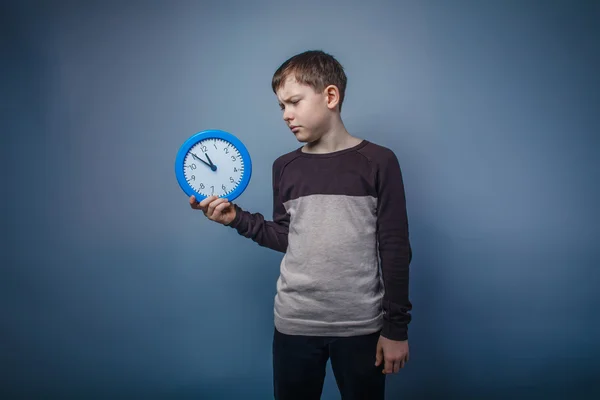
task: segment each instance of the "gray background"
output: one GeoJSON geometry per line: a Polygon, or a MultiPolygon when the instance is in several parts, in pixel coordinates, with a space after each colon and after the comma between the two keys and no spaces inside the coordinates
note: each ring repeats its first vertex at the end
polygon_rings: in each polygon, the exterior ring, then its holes
{"type": "MultiPolygon", "coordinates": [[[[271,398],[272,303],[281,255],[261,247],[189,209],[172,168],[178,147],[195,132],[211,128],[229,130],[245,142],[253,158],[254,172],[249,188],[237,201],[241,208],[271,216],[271,164],[276,157],[300,146],[285,125],[269,83],[274,70],[289,56],[308,49],[323,49],[337,56],[350,78],[343,117],[351,133],[394,149],[400,160],[405,180],[414,256],[410,293],[415,307],[410,331],[411,361],[405,370],[389,379],[388,399],[515,397],[582,398],[599,394],[600,353],[598,215],[599,193],[599,59],[600,7],[598,1],[413,1],[391,2],[178,1],[42,2],[3,2],[0,11],[2,99],[1,137],[3,170],[0,362],[2,391],[13,396],[42,393],[90,399],[113,396],[222,399],[271,398]]],[[[339,398],[331,373],[326,380],[324,399],[339,398]]]]}

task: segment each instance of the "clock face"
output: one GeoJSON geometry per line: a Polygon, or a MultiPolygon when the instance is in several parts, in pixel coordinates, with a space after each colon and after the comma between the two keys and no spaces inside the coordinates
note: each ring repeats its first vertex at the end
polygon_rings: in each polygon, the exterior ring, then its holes
{"type": "Polygon", "coordinates": [[[185,179],[189,186],[199,193],[205,196],[213,196],[226,197],[238,187],[244,178],[244,161],[239,150],[229,141],[219,138],[208,138],[198,142],[192,146],[185,156],[183,162],[183,170],[185,179]]]}

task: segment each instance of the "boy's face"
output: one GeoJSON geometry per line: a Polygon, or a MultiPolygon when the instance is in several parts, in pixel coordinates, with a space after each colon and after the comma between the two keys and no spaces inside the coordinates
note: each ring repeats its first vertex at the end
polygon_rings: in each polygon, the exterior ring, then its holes
{"type": "Polygon", "coordinates": [[[298,83],[294,77],[289,77],[285,81],[281,88],[277,92],[277,97],[281,108],[283,112],[283,118],[286,123],[300,142],[312,142],[319,139],[328,129],[330,125],[331,109],[328,105],[328,97],[325,92],[321,93],[317,93],[313,88],[307,85],[298,83]]]}

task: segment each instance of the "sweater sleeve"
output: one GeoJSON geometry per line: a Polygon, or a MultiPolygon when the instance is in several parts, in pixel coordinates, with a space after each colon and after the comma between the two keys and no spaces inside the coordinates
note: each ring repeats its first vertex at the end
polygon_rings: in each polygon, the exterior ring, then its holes
{"type": "Polygon", "coordinates": [[[273,221],[268,221],[261,213],[251,213],[234,204],[236,211],[236,216],[229,226],[234,229],[241,235],[252,240],[261,246],[280,252],[286,253],[288,243],[289,221],[289,215],[281,201],[279,190],[280,178],[282,170],[281,163],[277,159],[273,164],[272,178],[273,194],[273,221]]]}
{"type": "Polygon", "coordinates": [[[377,229],[379,252],[385,292],[382,305],[384,317],[382,336],[392,340],[408,340],[408,325],[411,320],[410,312],[412,307],[409,297],[409,267],[412,257],[412,253],[409,238],[408,220],[403,179],[398,159],[392,151],[388,150],[380,159],[377,175],[377,182],[378,202],[377,229]]]}

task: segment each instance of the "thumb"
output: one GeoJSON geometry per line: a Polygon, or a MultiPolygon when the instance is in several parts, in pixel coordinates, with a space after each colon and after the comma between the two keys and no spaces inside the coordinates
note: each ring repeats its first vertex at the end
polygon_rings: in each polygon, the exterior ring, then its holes
{"type": "Polygon", "coordinates": [[[383,359],[383,349],[380,343],[378,342],[377,346],[376,355],[376,361],[375,366],[379,366],[382,363],[383,359]]]}

